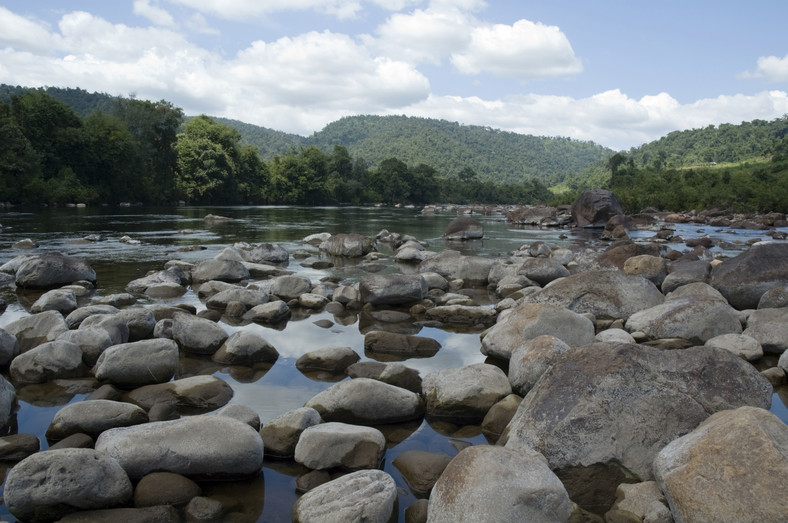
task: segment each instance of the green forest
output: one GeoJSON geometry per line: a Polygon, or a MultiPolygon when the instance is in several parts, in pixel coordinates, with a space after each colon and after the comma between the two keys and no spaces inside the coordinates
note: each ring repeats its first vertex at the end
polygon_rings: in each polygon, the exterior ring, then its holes
{"type": "Polygon", "coordinates": [[[163,100],[155,102],[88,92],[80,89],[0,87],[0,201],[16,204],[116,204],[122,202],[150,204],[298,204],[302,205],[468,203],[571,203],[582,190],[599,187],[611,188],[629,213],[648,207],[673,211],[714,208],[736,212],[788,211],[788,115],[771,121],[760,120],[672,132],[658,140],[627,151],[616,152],[592,143],[562,138],[537,137],[438,120],[400,116],[359,116],[342,118],[307,138],[232,120],[204,116],[185,117],[182,110],[163,100]]]}

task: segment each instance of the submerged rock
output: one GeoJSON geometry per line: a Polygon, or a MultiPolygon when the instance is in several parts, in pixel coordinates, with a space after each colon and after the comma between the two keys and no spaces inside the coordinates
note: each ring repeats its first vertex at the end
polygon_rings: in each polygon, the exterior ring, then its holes
{"type": "Polygon", "coordinates": [[[396,517],[397,497],[397,488],[394,479],[388,474],[379,470],[364,470],[346,475],[312,489],[297,500],[292,511],[292,522],[297,523],[319,521],[328,523],[335,522],[363,521],[373,523],[386,523],[396,517]]]}

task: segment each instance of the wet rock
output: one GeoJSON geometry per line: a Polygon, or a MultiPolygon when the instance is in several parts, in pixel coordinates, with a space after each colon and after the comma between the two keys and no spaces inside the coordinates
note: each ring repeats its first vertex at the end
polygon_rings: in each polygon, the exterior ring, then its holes
{"type": "Polygon", "coordinates": [[[156,320],[152,311],[146,308],[140,307],[134,307],[121,310],[118,315],[127,325],[129,329],[129,341],[145,340],[151,337],[156,324],[156,320]]]}
{"type": "Polygon", "coordinates": [[[323,243],[331,237],[331,234],[327,232],[323,232],[321,233],[317,233],[309,235],[301,240],[303,242],[312,245],[316,247],[323,243]]]}
{"type": "Polygon", "coordinates": [[[19,351],[23,353],[41,344],[54,341],[59,335],[68,330],[66,323],[62,315],[55,311],[48,311],[23,317],[8,324],[4,328],[7,333],[13,336],[17,339],[19,351]]]}
{"type": "Polygon", "coordinates": [[[498,314],[496,310],[491,307],[463,305],[446,305],[434,307],[427,310],[425,314],[428,320],[434,320],[449,324],[472,325],[483,325],[488,326],[495,323],[498,314]]]}
{"type": "Polygon", "coordinates": [[[188,284],[189,278],[182,268],[176,267],[171,267],[164,270],[156,271],[141,278],[136,279],[128,283],[125,288],[126,292],[133,294],[143,294],[151,287],[159,286],[167,284],[173,284],[181,287],[188,284]]]}
{"type": "Polygon", "coordinates": [[[750,336],[743,334],[723,334],[713,337],[705,342],[705,346],[711,346],[724,349],[748,361],[755,361],[761,358],[764,353],[761,344],[755,339],[750,336]]]}
{"type": "Polygon", "coordinates": [[[427,496],[432,489],[435,483],[441,475],[452,458],[447,454],[414,450],[409,450],[400,454],[392,463],[401,473],[412,493],[418,496],[427,496]]]}
{"type": "Polygon", "coordinates": [[[371,355],[388,355],[400,359],[433,357],[442,347],[438,341],[431,338],[416,336],[412,336],[404,334],[385,331],[370,331],[365,334],[364,339],[364,346],[365,354],[371,357],[371,355]]]}
{"type": "Polygon", "coordinates": [[[332,256],[350,257],[352,258],[365,256],[373,250],[373,238],[368,237],[358,234],[337,234],[331,236],[319,245],[320,250],[332,256]]]}
{"type": "Polygon", "coordinates": [[[213,309],[222,311],[227,308],[228,303],[233,302],[240,302],[248,309],[268,302],[269,296],[264,291],[238,288],[233,288],[221,291],[213,295],[206,300],[206,307],[213,309]]]}
{"type": "Polygon", "coordinates": [[[114,345],[127,343],[129,339],[129,328],[125,319],[114,314],[92,314],[84,319],[79,325],[78,329],[86,329],[97,328],[105,330],[108,334],[114,345]]]}
{"type": "Polygon", "coordinates": [[[259,432],[264,442],[266,454],[281,458],[293,457],[297,443],[302,432],[309,427],[322,423],[320,415],[314,408],[302,407],[284,413],[264,425],[259,432]]]}
{"type": "Polygon", "coordinates": [[[314,293],[303,293],[298,298],[298,303],[300,307],[307,309],[313,310],[317,310],[321,309],[327,305],[329,301],[329,299],[321,295],[314,293]]]}
{"type": "Polygon", "coordinates": [[[95,376],[98,380],[111,383],[120,387],[128,388],[170,381],[178,368],[179,356],[178,345],[172,340],[160,338],[139,341],[112,346],[106,349],[98,358],[94,371],[95,376]]]}
{"type": "Polygon", "coordinates": [[[278,245],[270,243],[262,243],[252,249],[247,256],[247,261],[254,263],[264,264],[285,265],[289,262],[289,254],[287,250],[278,245]]]}
{"type": "Polygon", "coordinates": [[[481,423],[482,431],[486,438],[492,443],[497,441],[516,412],[523,398],[515,394],[510,394],[492,406],[485,416],[481,423]]]}
{"type": "Polygon", "coordinates": [[[292,522],[303,523],[313,521],[337,522],[354,521],[363,521],[379,523],[385,523],[396,517],[397,497],[397,489],[393,478],[388,474],[379,470],[363,470],[346,475],[312,489],[297,500],[292,511],[292,522]]]}
{"type": "Polygon", "coordinates": [[[33,454],[37,453],[40,449],[40,441],[34,434],[14,434],[0,437],[0,461],[6,462],[11,461],[19,461],[33,454]]]}
{"type": "Polygon", "coordinates": [[[178,420],[149,423],[130,427],[110,429],[102,433],[96,441],[96,450],[109,457],[116,459],[131,478],[138,479],[154,471],[171,472],[193,478],[227,479],[250,476],[259,472],[263,459],[263,442],[256,430],[243,423],[227,416],[189,416],[178,420]]]}
{"type": "Polygon", "coordinates": [[[385,438],[379,430],[371,427],[365,427],[336,422],[329,422],[307,427],[301,434],[295,449],[294,456],[295,461],[302,464],[311,469],[329,469],[340,467],[351,469],[372,468],[377,468],[385,451],[385,438]]]}
{"type": "Polygon", "coordinates": [[[138,299],[131,294],[127,293],[115,293],[117,294],[112,294],[102,297],[98,297],[94,299],[94,304],[99,305],[109,305],[117,308],[129,306],[135,304],[138,299]]]}
{"type": "Polygon", "coordinates": [[[426,281],[417,274],[388,274],[386,275],[367,275],[360,280],[359,289],[361,301],[372,305],[391,305],[408,304],[420,301],[426,297],[428,289],[426,281]]]}
{"type": "Polygon", "coordinates": [[[747,327],[743,333],[755,339],[761,344],[762,348],[765,353],[781,354],[788,349],[788,308],[777,308],[775,309],[758,309],[750,314],[747,321],[747,327]]]}
{"type": "Polygon", "coordinates": [[[281,301],[276,301],[256,306],[249,310],[242,318],[256,322],[270,324],[278,323],[289,319],[291,315],[291,311],[285,302],[281,301]]]}
{"type": "Polygon", "coordinates": [[[67,315],[65,320],[69,329],[78,329],[83,321],[90,316],[97,314],[103,314],[114,315],[121,311],[112,305],[90,305],[88,306],[80,307],[67,315]]]}
{"type": "Polygon", "coordinates": [[[692,429],[714,412],[746,405],[768,408],[771,402],[771,386],[752,365],[722,349],[706,347],[694,347],[677,351],[665,351],[643,346],[622,344],[615,346],[580,347],[564,352],[525,398],[502,438],[508,448],[519,449],[531,448],[544,454],[553,470],[613,463],[630,471],[641,480],[653,479],[651,464],[658,451],[670,441],[692,429]],[[639,427],[637,431],[629,430],[634,426],[639,427]]]}
{"type": "Polygon", "coordinates": [[[29,258],[20,265],[16,271],[16,286],[22,288],[49,289],[66,285],[79,280],[85,280],[95,284],[96,280],[96,273],[85,261],[74,257],[65,256],[56,252],[50,252],[29,258]]]}
{"type": "Polygon", "coordinates": [[[410,391],[375,380],[364,378],[357,378],[340,382],[307,401],[305,406],[315,408],[324,420],[373,425],[401,422],[420,418],[425,410],[420,396],[410,391]]]}
{"type": "Polygon", "coordinates": [[[216,281],[212,280],[199,284],[196,289],[198,297],[202,299],[208,298],[224,291],[230,291],[240,289],[238,285],[221,281],[216,281]]]}
{"type": "Polygon", "coordinates": [[[177,410],[188,413],[212,411],[227,404],[233,396],[233,389],[225,382],[219,378],[212,376],[193,376],[164,383],[144,386],[133,390],[124,395],[124,400],[138,405],[147,411],[158,405],[165,405],[177,410]]]}
{"type": "Polygon", "coordinates": [[[530,391],[542,375],[556,360],[563,353],[570,350],[570,346],[554,336],[548,335],[540,335],[521,344],[514,349],[509,361],[508,378],[514,392],[523,397],[530,391]]]}
{"type": "Polygon", "coordinates": [[[247,331],[239,331],[232,334],[212,356],[212,360],[218,363],[234,365],[252,366],[259,363],[273,363],[278,359],[279,355],[278,351],[264,339],[258,335],[247,331]]]}
{"type": "Polygon", "coordinates": [[[173,338],[181,349],[189,353],[204,355],[211,355],[215,353],[227,339],[229,336],[225,330],[219,325],[212,321],[185,313],[176,313],[173,318],[172,334],[173,338]]]}
{"type": "Polygon", "coordinates": [[[53,341],[38,346],[18,356],[12,361],[9,369],[11,378],[17,383],[27,384],[34,383],[44,383],[55,379],[81,377],[86,370],[82,361],[82,351],[77,345],[66,341],[53,341]]]}
{"type": "Polygon", "coordinates": [[[166,472],[153,472],[141,478],[134,491],[133,498],[135,508],[163,505],[183,506],[195,497],[201,495],[202,490],[198,484],[183,475],[166,472]]]}
{"type": "Polygon", "coordinates": [[[447,240],[458,240],[462,241],[467,240],[481,239],[484,235],[484,227],[479,221],[469,216],[458,216],[449,223],[443,234],[443,238],[447,240]]]}
{"type": "Polygon", "coordinates": [[[132,485],[128,477],[117,461],[92,449],[62,449],[34,454],[18,463],[9,471],[5,485],[4,501],[10,513],[22,521],[54,520],[76,511],[114,507],[126,504],[132,499],[132,485]]]}
{"type": "Polygon", "coordinates": [[[691,432],[673,441],[661,450],[654,461],[654,474],[669,503],[672,512],[676,521],[780,521],[788,519],[788,500],[783,496],[752,496],[751,492],[767,491],[775,485],[788,481],[788,463],[787,454],[788,428],[779,418],[765,410],[751,407],[740,408],[716,413],[691,432]]]}
{"type": "Polygon", "coordinates": [[[556,279],[569,276],[570,272],[557,260],[550,258],[541,258],[531,258],[524,260],[522,264],[518,270],[518,274],[523,275],[529,279],[543,286],[556,279]]]}
{"type": "Polygon", "coordinates": [[[319,349],[305,353],[296,360],[295,367],[302,372],[319,371],[324,371],[335,375],[344,373],[345,369],[350,365],[359,361],[360,357],[354,350],[349,347],[333,347],[331,348],[319,349]]]}
{"type": "Polygon", "coordinates": [[[584,191],[573,203],[571,209],[572,219],[578,227],[604,227],[610,218],[616,215],[624,214],[620,204],[614,194],[610,191],[602,189],[593,189],[595,190],[584,191]]]}
{"type": "Polygon", "coordinates": [[[192,281],[196,283],[204,282],[212,280],[222,281],[231,283],[238,282],[249,279],[250,275],[248,269],[239,261],[215,259],[199,261],[192,270],[191,275],[192,281]]]}
{"type": "Polygon", "coordinates": [[[493,259],[476,256],[464,256],[458,251],[446,249],[419,264],[419,272],[434,272],[449,280],[462,280],[468,286],[481,286],[487,284],[489,275],[492,268],[497,262],[493,259]]]}
{"type": "Polygon", "coordinates": [[[710,284],[722,293],[731,305],[739,310],[756,308],[763,294],[773,287],[779,285],[786,285],[788,281],[788,243],[769,243],[761,242],[753,245],[746,251],[733,258],[724,261],[712,270],[710,284]]]}
{"type": "Polygon", "coordinates": [[[19,345],[16,337],[0,327],[0,366],[7,366],[11,361],[15,357],[19,354],[19,345]]]}
{"type": "Polygon", "coordinates": [[[94,439],[86,434],[78,433],[66,437],[59,441],[50,445],[48,450],[53,450],[67,448],[83,448],[94,449],[94,439]]]}
{"type": "Polygon", "coordinates": [[[69,514],[58,521],[58,523],[115,523],[119,521],[127,523],[169,523],[175,521],[179,521],[180,516],[175,508],[171,506],[159,505],[161,506],[136,508],[121,508],[97,510],[90,510],[69,514]]]}
{"type": "Polygon", "coordinates": [[[390,363],[381,371],[377,379],[385,383],[408,390],[417,394],[422,394],[422,380],[417,370],[410,368],[398,363],[390,363]]]}
{"type": "Polygon", "coordinates": [[[556,522],[567,521],[573,508],[566,490],[559,479],[550,469],[542,456],[533,451],[516,452],[505,448],[493,446],[473,446],[463,450],[452,460],[436,483],[430,496],[429,521],[434,522],[481,521],[535,521],[556,522]]]}
{"type": "Polygon", "coordinates": [[[0,431],[4,431],[8,426],[11,419],[11,415],[15,406],[16,400],[16,391],[13,385],[4,378],[5,377],[0,376],[0,431]]]}
{"type": "Polygon", "coordinates": [[[148,417],[144,410],[137,406],[128,403],[106,400],[87,400],[66,405],[56,413],[46,432],[47,440],[61,440],[71,435],[79,433],[86,434],[94,438],[107,429],[141,424],[148,422],[148,417]]]}
{"type": "Polygon", "coordinates": [[[701,344],[716,336],[724,334],[741,334],[741,325],[737,312],[727,304],[718,300],[694,296],[687,296],[668,300],[661,304],[645,310],[640,311],[630,316],[626,323],[626,329],[631,332],[638,331],[642,332],[652,339],[671,338],[682,338],[692,342],[701,344]]]}
{"type": "Polygon", "coordinates": [[[633,336],[625,330],[617,328],[611,328],[598,332],[595,338],[595,342],[610,343],[636,343],[636,342],[633,336]]]}
{"type": "Polygon", "coordinates": [[[489,364],[479,363],[456,369],[446,369],[432,372],[425,376],[422,383],[427,415],[430,419],[444,420],[456,423],[477,424],[481,422],[489,409],[498,401],[512,392],[511,387],[505,373],[499,368],[489,364]]]}
{"type": "Polygon", "coordinates": [[[648,521],[670,523],[673,519],[667,506],[664,496],[655,480],[631,484],[620,484],[616,491],[617,498],[610,511],[605,514],[605,521],[631,521],[634,517],[638,521],[644,521],[648,516],[648,521]],[[660,514],[664,517],[660,520],[651,519],[660,514]]]}
{"type": "Polygon", "coordinates": [[[185,508],[186,519],[190,522],[208,522],[221,521],[227,509],[221,501],[216,499],[201,496],[197,496],[190,501],[185,508]]]}
{"type": "Polygon", "coordinates": [[[46,311],[57,311],[65,316],[73,311],[77,308],[77,300],[74,291],[61,289],[54,289],[45,293],[37,300],[33,304],[29,311],[34,314],[46,311]]]}
{"type": "Polygon", "coordinates": [[[525,342],[542,335],[549,335],[554,336],[570,346],[581,346],[594,342],[594,325],[588,318],[565,308],[546,304],[535,304],[524,302],[500,317],[495,325],[486,332],[482,339],[481,352],[486,355],[508,360],[514,350],[525,342]]]}
{"type": "Polygon", "coordinates": [[[302,294],[310,292],[312,288],[312,284],[310,280],[304,276],[290,275],[285,275],[274,278],[268,282],[268,292],[286,302],[297,298],[302,294]]]}
{"type": "Polygon", "coordinates": [[[146,297],[156,299],[170,299],[179,297],[185,294],[187,290],[184,286],[170,282],[160,283],[149,285],[144,292],[146,297]]]}

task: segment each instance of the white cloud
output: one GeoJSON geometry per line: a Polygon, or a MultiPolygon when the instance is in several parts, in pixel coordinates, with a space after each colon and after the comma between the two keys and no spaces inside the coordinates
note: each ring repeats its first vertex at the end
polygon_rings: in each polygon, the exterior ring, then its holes
{"type": "Polygon", "coordinates": [[[775,82],[788,82],[788,54],[785,57],[781,58],[775,56],[759,57],[757,61],[757,65],[755,71],[742,73],[741,77],[750,78],[765,78],[770,81],[775,82]]]}
{"type": "Polygon", "coordinates": [[[150,0],[134,0],[133,7],[133,12],[148,19],[155,24],[159,26],[173,27],[176,25],[172,16],[165,10],[160,7],[151,4],[150,0]]]}
{"type": "Polygon", "coordinates": [[[198,33],[205,34],[215,35],[219,35],[221,32],[214,28],[209,24],[204,16],[200,13],[195,13],[191,16],[190,16],[186,23],[186,27],[198,33]]]}
{"type": "Polygon", "coordinates": [[[21,50],[34,51],[46,51],[52,46],[51,37],[49,31],[44,25],[18,15],[1,6],[0,7],[0,44],[10,46],[21,50]]]}
{"type": "Polygon", "coordinates": [[[565,35],[555,26],[549,26],[527,20],[520,20],[512,25],[497,24],[477,27],[471,32],[471,42],[466,50],[452,54],[452,62],[459,71],[468,74],[487,72],[503,77],[532,78],[580,73],[582,67],[565,35]]]}
{"type": "Polygon", "coordinates": [[[242,20],[252,17],[259,17],[278,12],[312,10],[332,15],[342,19],[355,17],[362,8],[360,0],[289,0],[285,2],[278,0],[170,0],[203,13],[210,14],[227,20],[242,20]]]}

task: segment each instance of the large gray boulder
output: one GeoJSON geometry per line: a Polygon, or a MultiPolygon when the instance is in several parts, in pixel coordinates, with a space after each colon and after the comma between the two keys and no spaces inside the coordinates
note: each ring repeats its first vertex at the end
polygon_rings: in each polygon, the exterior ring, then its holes
{"type": "Polygon", "coordinates": [[[16,400],[16,392],[14,386],[3,377],[0,375],[0,431],[5,431],[11,420],[11,415],[15,406],[16,400]]]}
{"type": "Polygon", "coordinates": [[[763,351],[767,353],[780,354],[784,352],[788,349],[788,308],[776,308],[772,309],[758,309],[750,314],[747,321],[747,327],[743,333],[755,339],[761,344],[763,351]]]}
{"type": "Polygon", "coordinates": [[[213,411],[227,404],[233,396],[233,389],[223,380],[214,376],[200,375],[178,379],[164,383],[143,386],[133,390],[124,395],[124,400],[138,405],[149,412],[152,407],[159,405],[167,406],[180,412],[188,413],[213,411]]]}
{"type": "Polygon", "coordinates": [[[784,485],[788,480],[788,427],[773,414],[765,410],[751,407],[741,407],[715,413],[693,431],[673,441],[661,450],[654,461],[654,474],[668,501],[675,521],[728,521],[745,522],[788,521],[788,499],[784,496],[752,496],[753,492],[768,492],[776,485],[784,485]]]}
{"type": "Polygon", "coordinates": [[[54,289],[42,294],[31,306],[29,311],[33,314],[51,310],[59,312],[65,316],[73,311],[77,308],[77,297],[73,290],[67,289],[54,289]]]}
{"type": "Polygon", "coordinates": [[[589,344],[594,342],[595,334],[594,324],[586,317],[563,307],[546,304],[537,304],[525,302],[499,317],[498,322],[485,333],[482,339],[481,352],[486,355],[507,360],[511,357],[513,351],[524,343],[539,336],[548,335],[554,336],[570,346],[580,346],[589,344]]]}
{"type": "Polygon", "coordinates": [[[633,314],[626,322],[626,329],[631,332],[639,331],[654,339],[669,338],[682,338],[701,345],[713,337],[724,334],[740,334],[742,330],[737,311],[724,302],[716,299],[697,296],[687,296],[668,300],[663,303],[633,314]]]}
{"type": "Polygon", "coordinates": [[[263,264],[287,265],[289,261],[289,254],[287,250],[280,245],[269,243],[261,243],[253,248],[246,256],[248,262],[263,264]]]}
{"type": "Polygon", "coordinates": [[[129,341],[133,341],[144,340],[152,337],[156,322],[155,314],[150,309],[142,307],[131,307],[119,311],[118,317],[124,321],[128,327],[129,331],[129,341]]]}
{"type": "Polygon", "coordinates": [[[18,356],[12,361],[9,369],[11,378],[17,383],[25,384],[44,383],[56,379],[81,377],[86,370],[82,360],[82,352],[79,346],[67,341],[53,341],[38,346],[18,356]]]}
{"type": "Polygon", "coordinates": [[[4,501],[10,513],[22,521],[49,521],[58,519],[72,512],[127,505],[131,500],[133,492],[131,481],[117,461],[93,449],[60,449],[34,454],[15,465],[8,473],[5,485],[4,501]]]}
{"type": "Polygon", "coordinates": [[[320,522],[325,523],[343,523],[351,521],[362,521],[370,523],[387,523],[396,517],[397,499],[397,488],[394,479],[388,474],[379,470],[363,470],[342,476],[311,490],[299,498],[292,509],[292,519],[294,523],[320,522]]]}
{"type": "Polygon", "coordinates": [[[176,313],[173,317],[172,336],[180,348],[186,352],[201,355],[213,355],[229,337],[228,333],[219,325],[213,321],[186,313],[176,313]]]}
{"type": "Polygon", "coordinates": [[[184,287],[189,281],[189,276],[179,267],[170,267],[170,268],[150,273],[143,277],[133,280],[126,285],[125,289],[128,293],[135,294],[144,294],[150,288],[169,284],[184,287]]]}
{"type": "Polygon", "coordinates": [[[258,432],[245,423],[229,417],[204,415],[187,417],[172,421],[155,422],[129,427],[106,430],[97,438],[95,446],[97,451],[118,461],[130,478],[136,480],[153,471],[171,472],[194,478],[226,479],[250,476],[259,473],[263,460],[263,442],[258,432]]]}
{"type": "Polygon", "coordinates": [[[96,273],[85,261],[78,258],[63,255],[56,252],[50,252],[28,258],[16,269],[16,286],[22,288],[49,289],[71,284],[76,281],[85,280],[95,284],[96,280],[96,273]]]}
{"type": "Polygon", "coordinates": [[[19,344],[16,337],[0,327],[0,366],[7,366],[19,353],[19,344]]]}
{"type": "Polygon", "coordinates": [[[432,357],[440,350],[441,346],[440,342],[432,338],[408,335],[400,333],[394,333],[386,331],[370,331],[365,334],[364,339],[364,351],[368,356],[373,357],[372,355],[383,355],[391,357],[393,359],[406,359],[413,358],[432,357]]]}
{"type": "Polygon", "coordinates": [[[211,259],[198,262],[193,268],[191,273],[192,281],[196,283],[215,280],[233,283],[242,281],[250,278],[249,270],[239,261],[231,260],[211,259]]]}
{"type": "Polygon", "coordinates": [[[103,351],[114,344],[107,331],[98,327],[90,328],[71,330],[65,331],[57,337],[57,340],[67,341],[78,345],[82,351],[82,358],[84,363],[89,367],[93,367],[103,351]]]}
{"type": "Polygon", "coordinates": [[[458,216],[451,221],[446,228],[443,234],[443,238],[447,240],[461,240],[459,241],[482,239],[484,235],[484,228],[481,222],[470,216],[458,216]]]}
{"type": "Polygon", "coordinates": [[[629,275],[621,271],[609,270],[592,270],[571,275],[555,282],[547,287],[528,296],[527,301],[534,303],[545,303],[567,308],[578,313],[590,313],[599,318],[625,319],[637,312],[661,304],[664,300],[664,296],[652,282],[640,276],[629,275]]]}
{"type": "Polygon", "coordinates": [[[302,372],[326,372],[335,375],[344,373],[346,368],[360,359],[359,355],[350,347],[331,347],[310,351],[300,356],[296,361],[296,368],[302,372]]]}
{"type": "Polygon", "coordinates": [[[148,422],[148,417],[144,410],[137,406],[129,403],[99,399],[95,400],[87,400],[66,405],[56,413],[46,432],[47,440],[61,440],[73,434],[83,433],[95,438],[104,431],[113,428],[130,426],[148,422]]]}
{"type": "Polygon", "coordinates": [[[578,227],[604,227],[610,218],[616,215],[624,214],[620,204],[616,197],[611,191],[602,189],[595,189],[583,192],[573,203],[571,207],[572,218],[578,227]]]}
{"type": "Polygon", "coordinates": [[[761,296],[772,287],[788,284],[788,243],[764,243],[753,244],[747,251],[733,258],[725,260],[712,270],[710,284],[722,293],[731,305],[740,310],[757,308],[761,296]]]}
{"type": "Polygon", "coordinates": [[[129,326],[125,319],[117,314],[93,314],[83,319],[78,328],[82,329],[99,328],[105,330],[109,335],[114,344],[120,344],[129,342],[129,326]]]}
{"type": "Polygon", "coordinates": [[[224,311],[227,307],[228,303],[233,302],[239,302],[243,304],[247,310],[251,308],[268,302],[269,296],[265,291],[240,288],[234,288],[221,291],[213,295],[206,300],[206,308],[224,311]]]}
{"type": "Polygon", "coordinates": [[[269,293],[278,297],[285,301],[289,301],[293,299],[297,299],[301,294],[309,293],[312,289],[312,283],[309,278],[304,276],[292,275],[284,275],[275,278],[267,282],[269,293]]]}
{"type": "Polygon", "coordinates": [[[385,452],[386,440],[380,430],[374,428],[335,422],[328,422],[311,426],[302,431],[294,452],[294,460],[309,468],[320,470],[341,467],[350,469],[377,468],[385,452]]]}
{"type": "Polygon", "coordinates": [[[218,350],[212,355],[211,359],[215,362],[230,365],[252,366],[261,363],[273,363],[278,359],[279,355],[278,350],[260,336],[252,332],[246,331],[238,331],[229,336],[218,350]]]}
{"type": "Polygon", "coordinates": [[[464,449],[450,462],[434,486],[429,503],[428,521],[432,523],[537,521],[561,523],[567,521],[572,511],[572,505],[567,492],[559,479],[549,468],[544,458],[536,451],[517,452],[497,446],[473,446],[464,449]]]}
{"type": "Polygon", "coordinates": [[[415,450],[407,450],[395,458],[392,463],[399,471],[402,475],[411,491],[417,496],[428,496],[435,483],[444,471],[446,467],[452,459],[448,454],[415,450]]]}
{"type": "Polygon", "coordinates": [[[399,305],[417,302],[427,297],[428,287],[426,281],[418,274],[388,274],[384,275],[366,275],[360,280],[359,287],[361,302],[375,305],[399,305]]]}
{"type": "Polygon", "coordinates": [[[375,380],[366,378],[356,378],[338,383],[311,398],[304,406],[316,409],[324,420],[371,425],[396,423],[421,418],[425,409],[420,396],[408,390],[375,380]]]}
{"type": "Polygon", "coordinates": [[[320,249],[330,255],[344,257],[362,257],[374,250],[374,239],[358,234],[346,234],[342,233],[333,235],[318,245],[320,249]]]}
{"type": "Polygon", "coordinates": [[[309,427],[322,423],[320,415],[314,408],[303,407],[286,412],[265,424],[259,431],[264,443],[266,454],[282,458],[294,457],[295,448],[302,432],[309,427]]]}
{"type": "Polygon", "coordinates": [[[177,370],[179,361],[179,353],[177,344],[172,339],[158,338],[117,345],[109,347],[99,356],[94,370],[94,374],[98,380],[111,383],[121,387],[137,387],[150,384],[167,382],[171,380],[177,370]]]}
{"type": "Polygon", "coordinates": [[[54,341],[59,335],[68,330],[66,323],[62,315],[56,311],[47,311],[41,313],[25,316],[6,325],[4,330],[17,339],[19,352],[23,353],[43,343],[54,341]]]}
{"type": "Polygon", "coordinates": [[[574,348],[562,354],[524,399],[499,442],[514,450],[533,449],[544,454],[553,470],[588,467],[601,464],[624,468],[642,480],[653,479],[651,464],[657,453],[670,441],[690,431],[714,412],[746,405],[768,408],[771,403],[772,386],[753,366],[723,349],[700,347],[671,351],[629,344],[574,348]]]}
{"type": "Polygon", "coordinates": [[[466,256],[455,250],[446,249],[419,264],[419,272],[435,272],[449,280],[462,280],[467,286],[479,286],[487,284],[489,275],[492,268],[497,262],[492,258],[486,258],[478,256],[466,256]]]}
{"type": "Polygon", "coordinates": [[[542,375],[556,360],[559,356],[570,349],[569,345],[554,336],[548,335],[541,335],[525,342],[514,349],[509,361],[508,376],[513,392],[523,397],[530,391],[542,375]]]}
{"type": "Polygon", "coordinates": [[[65,319],[67,327],[70,329],[76,329],[80,327],[82,322],[90,316],[100,314],[114,315],[120,312],[120,310],[114,306],[106,304],[95,304],[82,307],[79,308],[67,315],[65,319]]]}
{"type": "Polygon", "coordinates": [[[512,392],[507,376],[500,368],[489,364],[479,363],[456,369],[446,369],[432,372],[423,377],[422,386],[426,407],[426,413],[429,418],[448,421],[453,423],[480,424],[488,410],[498,401],[512,392]]]}
{"type": "Polygon", "coordinates": [[[479,325],[488,326],[494,324],[499,313],[493,308],[484,306],[479,306],[455,304],[453,305],[444,305],[428,308],[425,315],[428,320],[437,321],[448,324],[471,325],[479,325]]]}
{"type": "Polygon", "coordinates": [[[540,258],[528,258],[524,260],[517,273],[543,286],[556,279],[569,276],[570,274],[569,270],[556,259],[539,257],[540,258]]]}
{"type": "Polygon", "coordinates": [[[286,321],[291,315],[291,311],[285,302],[281,301],[275,301],[259,305],[254,307],[245,313],[243,317],[244,319],[255,322],[272,324],[286,321]]]}

